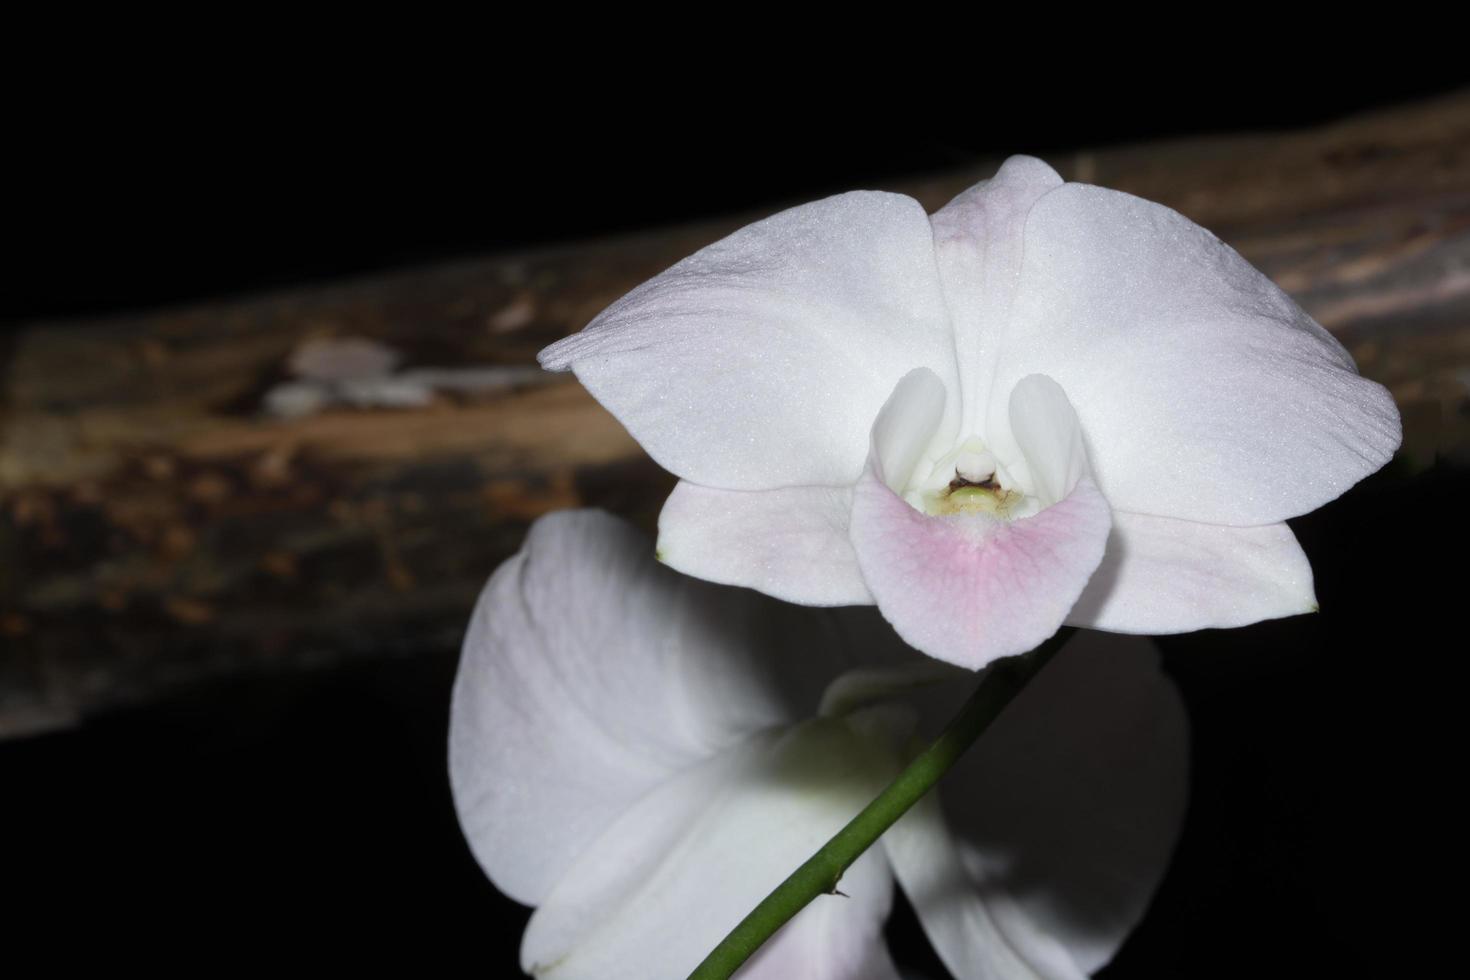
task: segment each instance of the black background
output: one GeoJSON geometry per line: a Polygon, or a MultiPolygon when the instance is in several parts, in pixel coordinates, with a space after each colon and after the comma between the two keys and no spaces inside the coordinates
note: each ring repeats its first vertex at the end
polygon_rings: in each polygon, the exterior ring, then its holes
{"type": "MultiPolygon", "coordinates": [[[[380,58],[385,77],[364,78],[360,64],[325,85],[263,84],[271,60],[238,56],[250,70],[200,86],[193,65],[76,85],[32,81],[11,117],[13,172],[6,195],[12,256],[2,309],[7,321],[119,312],[763,207],[1015,151],[1038,152],[1201,132],[1298,126],[1455,87],[1449,73],[1355,74],[1165,91],[1161,82],[1079,84],[1065,97],[956,99],[913,113],[834,83],[807,96],[773,89],[704,93],[689,71],[630,87],[582,77],[571,90],[553,61],[473,82],[475,72],[408,88],[397,83],[420,67],[380,58]]],[[[486,883],[463,846],[449,803],[443,760],[452,661],[408,658],[205,688],[166,704],[92,720],[77,731],[0,744],[0,889],[11,904],[6,939],[65,963],[148,964],[216,972],[227,966],[340,969],[396,964],[430,975],[467,964],[484,976],[511,976],[524,912],[486,883]]],[[[1464,647],[1464,631],[1440,634],[1459,571],[1442,571],[1437,554],[1463,554],[1465,475],[1442,466],[1415,474],[1396,466],[1294,525],[1315,565],[1321,615],[1163,640],[1168,668],[1184,688],[1195,730],[1194,789],[1184,841],[1152,910],[1107,977],[1318,976],[1396,963],[1430,931],[1434,911],[1410,881],[1438,860],[1453,700],[1442,671],[1464,647]]],[[[898,948],[917,963],[927,956],[911,917],[900,911],[890,928],[898,948]]]]}
{"type": "Polygon", "coordinates": [[[182,65],[174,73],[136,64],[137,76],[80,86],[63,77],[38,100],[18,99],[12,106],[5,217],[12,253],[0,313],[10,321],[137,309],[766,208],[1020,152],[1045,156],[1083,148],[1213,132],[1287,130],[1470,85],[1470,72],[1421,66],[1414,73],[1368,74],[1331,63],[1288,83],[1280,77],[1172,80],[1168,76],[1084,75],[1062,87],[1020,90],[982,78],[933,81],[942,99],[835,79],[784,89],[770,81],[702,91],[687,76],[617,78],[562,93],[541,92],[536,73],[414,75],[435,69],[414,61],[395,73],[368,72],[360,61],[322,77],[262,75],[263,66],[199,83],[182,65]]]}

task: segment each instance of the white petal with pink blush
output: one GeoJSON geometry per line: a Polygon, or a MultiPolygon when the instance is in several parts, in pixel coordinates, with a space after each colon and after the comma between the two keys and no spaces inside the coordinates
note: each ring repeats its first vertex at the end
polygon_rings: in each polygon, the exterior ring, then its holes
{"type": "Polygon", "coordinates": [[[1321,506],[1385,463],[1400,443],[1399,415],[1386,389],[1359,376],[1349,354],[1274,284],[1213,235],[1167,208],[1123,193],[1064,181],[1042,161],[1017,156],[931,217],[903,195],[856,192],[797,207],[747,227],[670,268],[612,305],[582,332],[546,348],[541,364],[575,375],[681,483],[660,519],[659,555],[667,564],[689,574],[811,605],[874,603],[905,639],[930,656],[972,668],[1032,648],[1065,621],[1109,630],[1168,632],[1245,623],[1314,610],[1309,567],[1283,521],[1321,506]]]}

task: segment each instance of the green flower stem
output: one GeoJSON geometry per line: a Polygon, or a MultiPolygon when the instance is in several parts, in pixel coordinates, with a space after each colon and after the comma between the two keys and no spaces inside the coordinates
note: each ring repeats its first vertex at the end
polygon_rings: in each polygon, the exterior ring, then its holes
{"type": "Polygon", "coordinates": [[[769,937],[819,895],[834,893],[844,872],[945,774],[1075,631],[1065,628],[1032,652],[996,662],[940,736],[902,771],[873,801],[754,908],[690,975],[689,980],[727,980],[769,937]]]}

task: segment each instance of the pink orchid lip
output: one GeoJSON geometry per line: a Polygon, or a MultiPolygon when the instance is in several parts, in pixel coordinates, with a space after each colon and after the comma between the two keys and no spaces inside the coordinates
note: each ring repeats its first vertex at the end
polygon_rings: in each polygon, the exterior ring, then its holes
{"type": "Polygon", "coordinates": [[[869,465],[854,491],[850,533],[859,566],[880,610],[906,642],[933,657],[973,669],[1035,647],[1058,629],[1101,561],[1111,522],[1110,509],[1091,479],[1076,416],[1059,385],[1042,375],[1022,379],[1011,396],[1011,432],[1023,455],[1013,468],[1026,474],[1024,483],[1007,475],[1008,487],[995,479],[999,466],[974,436],[927,467],[919,460],[934,443],[947,396],[942,381],[923,368],[903,377],[873,424],[869,465]],[[923,491],[924,482],[945,481],[952,466],[953,476],[940,491],[923,491]],[[917,469],[931,472],[916,485],[912,475],[917,469]]]}

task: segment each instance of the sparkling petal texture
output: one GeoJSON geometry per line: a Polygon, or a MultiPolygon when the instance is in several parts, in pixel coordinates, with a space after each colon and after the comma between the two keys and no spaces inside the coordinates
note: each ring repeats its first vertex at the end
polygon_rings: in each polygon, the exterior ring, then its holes
{"type": "Polygon", "coordinates": [[[994,412],[1019,378],[1038,371],[1058,380],[1078,412],[1099,489],[1118,510],[1229,525],[1266,525],[1315,509],[1383,465],[1400,443],[1399,415],[1386,389],[1359,376],[1345,349],[1264,276],[1210,233],[1170,209],[1119,192],[1070,183],[1041,197],[1028,213],[1021,281],[1004,332],[993,340],[1000,351],[988,391],[994,412]]]}
{"type": "Polygon", "coordinates": [[[856,191],[795,208],[746,227],[672,267],[610,306],[583,331],[545,349],[540,362],[550,370],[572,369],[590,392],[620,420],[658,463],[689,482],[726,489],[759,490],[794,485],[852,485],[865,463],[868,425],[899,378],[914,367],[927,366],[949,381],[955,370],[951,333],[934,262],[932,228],[918,203],[901,195],[856,191]]]}
{"type": "Polygon", "coordinates": [[[932,216],[937,263],[952,324],[963,408],[960,428],[967,433],[986,433],[989,383],[1000,348],[997,341],[1003,334],[1020,280],[1027,214],[1038,199],[1063,184],[1061,178],[1045,163],[1032,157],[1014,156],[1006,160],[993,178],[964,191],[932,216]]]}
{"type": "Polygon", "coordinates": [[[1068,624],[1127,633],[1164,634],[1208,628],[1236,627],[1264,620],[1316,611],[1312,569],[1290,529],[1284,524],[1237,528],[1115,512],[1105,557],[1067,618],[1068,624]]]}
{"type": "Polygon", "coordinates": [[[659,518],[658,558],[671,568],[710,581],[753,588],[786,601],[815,605],[871,604],[872,597],[862,579],[847,529],[852,496],[851,488],[796,487],[767,491],[733,491],[712,489],[681,481],[666,502],[659,518]]]}

